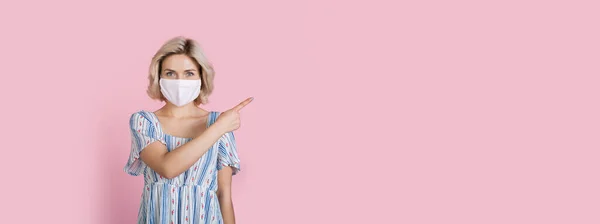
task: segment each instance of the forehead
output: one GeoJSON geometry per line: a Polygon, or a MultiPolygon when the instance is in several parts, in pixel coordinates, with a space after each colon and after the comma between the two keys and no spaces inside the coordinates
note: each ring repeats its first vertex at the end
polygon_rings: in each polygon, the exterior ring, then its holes
{"type": "Polygon", "coordinates": [[[167,57],[162,61],[162,65],[163,69],[179,70],[196,69],[197,69],[196,63],[193,59],[186,55],[181,54],[177,54],[175,55],[171,55],[167,57]]]}

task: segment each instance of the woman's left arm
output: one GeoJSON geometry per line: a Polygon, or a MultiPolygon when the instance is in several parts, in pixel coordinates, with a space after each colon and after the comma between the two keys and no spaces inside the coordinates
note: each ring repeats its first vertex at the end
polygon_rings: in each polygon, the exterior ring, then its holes
{"type": "Polygon", "coordinates": [[[221,170],[218,171],[218,184],[217,195],[223,219],[224,224],[235,224],[235,218],[231,190],[232,175],[233,171],[232,167],[228,166],[224,166],[221,170]]]}

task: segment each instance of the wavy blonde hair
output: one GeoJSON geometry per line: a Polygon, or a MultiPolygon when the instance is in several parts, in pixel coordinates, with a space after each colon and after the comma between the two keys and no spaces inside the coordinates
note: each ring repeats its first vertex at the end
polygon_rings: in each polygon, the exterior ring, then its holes
{"type": "Polygon", "coordinates": [[[161,93],[159,84],[160,72],[164,59],[171,55],[180,54],[186,55],[193,60],[200,71],[200,76],[202,84],[200,94],[194,101],[195,105],[205,104],[208,103],[208,97],[212,92],[214,87],[213,83],[215,72],[211,63],[209,62],[199,44],[194,40],[186,37],[178,36],[165,42],[153,57],[150,65],[148,78],[149,82],[147,93],[149,97],[155,100],[166,101],[165,97],[161,93]]]}

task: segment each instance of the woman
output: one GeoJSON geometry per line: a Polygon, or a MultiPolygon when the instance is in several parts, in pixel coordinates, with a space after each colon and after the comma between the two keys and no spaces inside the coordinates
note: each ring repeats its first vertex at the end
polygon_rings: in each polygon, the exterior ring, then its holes
{"type": "Polygon", "coordinates": [[[231,179],[240,169],[233,131],[240,127],[240,110],[253,99],[249,98],[233,108],[221,113],[202,109],[198,105],[207,103],[207,99],[213,89],[214,72],[212,66],[207,60],[196,41],[178,36],[166,42],[155,55],[150,66],[148,94],[151,98],[163,101],[165,105],[157,111],[152,112],[141,110],[131,115],[130,126],[132,137],[132,145],[129,158],[124,168],[125,172],[133,176],[144,175],[144,185],[141,204],[138,215],[138,223],[179,224],[235,223],[234,212],[231,195],[231,179]]]}

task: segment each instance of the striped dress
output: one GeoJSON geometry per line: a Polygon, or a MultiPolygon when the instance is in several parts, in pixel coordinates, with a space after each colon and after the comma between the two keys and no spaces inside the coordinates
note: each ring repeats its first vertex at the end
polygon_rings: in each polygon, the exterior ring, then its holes
{"type": "MultiPolygon", "coordinates": [[[[167,147],[169,152],[191,140],[191,138],[185,138],[169,135],[163,132],[158,119],[153,112],[141,110],[131,115],[130,119],[131,137],[131,149],[129,157],[124,169],[127,174],[135,176],[144,174],[144,186],[138,216],[138,224],[223,224],[220,208],[216,194],[217,186],[217,172],[224,166],[232,166],[234,176],[240,169],[234,136],[232,132],[226,133],[192,166],[186,171],[175,178],[169,179],[163,177],[147,166],[139,157],[141,151],[152,142],[159,141],[167,147]]],[[[207,127],[214,123],[220,112],[210,111],[207,122],[207,127]]]]}

